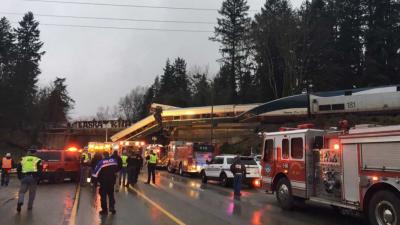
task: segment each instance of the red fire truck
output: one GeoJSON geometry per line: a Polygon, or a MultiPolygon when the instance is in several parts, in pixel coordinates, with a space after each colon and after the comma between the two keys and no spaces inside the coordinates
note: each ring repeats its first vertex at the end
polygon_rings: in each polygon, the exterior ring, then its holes
{"type": "Polygon", "coordinates": [[[277,200],[283,209],[290,209],[296,200],[308,200],[336,207],[360,211],[364,213],[372,225],[400,225],[400,126],[389,126],[361,125],[346,131],[328,131],[302,127],[304,129],[282,129],[278,132],[263,133],[262,182],[267,191],[276,194],[277,200]]]}
{"type": "Polygon", "coordinates": [[[173,173],[177,171],[181,175],[186,174],[199,174],[207,163],[206,162],[211,159],[216,153],[216,149],[213,145],[201,143],[182,142],[178,141],[174,141],[169,144],[168,149],[168,159],[167,168],[168,172],[173,173]]]}

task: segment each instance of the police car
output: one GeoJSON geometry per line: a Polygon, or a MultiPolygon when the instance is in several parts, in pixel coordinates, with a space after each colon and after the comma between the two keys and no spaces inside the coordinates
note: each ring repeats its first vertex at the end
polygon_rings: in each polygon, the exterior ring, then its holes
{"type": "MultiPolygon", "coordinates": [[[[234,176],[230,170],[230,167],[232,164],[236,155],[221,155],[214,157],[211,161],[207,162],[207,164],[201,172],[202,183],[207,183],[208,180],[214,180],[219,181],[221,185],[227,187],[232,183],[234,176]]],[[[258,166],[256,162],[253,157],[245,156],[241,156],[241,161],[245,164],[246,168],[246,175],[243,182],[253,187],[259,187],[260,183],[260,176],[258,166]]]]}

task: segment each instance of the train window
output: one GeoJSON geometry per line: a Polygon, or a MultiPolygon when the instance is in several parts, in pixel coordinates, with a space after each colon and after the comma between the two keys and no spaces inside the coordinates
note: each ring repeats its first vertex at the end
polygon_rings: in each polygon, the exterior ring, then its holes
{"type": "Polygon", "coordinates": [[[301,138],[292,138],[291,141],[291,157],[294,159],[303,159],[303,139],[301,138]]]}
{"type": "Polygon", "coordinates": [[[344,110],[345,109],[345,105],[343,104],[333,104],[332,106],[332,110],[344,110]]]}
{"type": "Polygon", "coordinates": [[[289,143],[288,139],[283,139],[282,142],[282,159],[289,159],[289,143]]]}
{"type": "Polygon", "coordinates": [[[331,109],[331,105],[320,105],[319,107],[319,111],[330,111],[331,109]]]}
{"type": "Polygon", "coordinates": [[[400,90],[400,86],[397,86],[397,92],[399,92],[400,90]]]}
{"type": "Polygon", "coordinates": [[[345,91],[345,96],[351,96],[352,95],[352,91],[345,91]]]}
{"type": "Polygon", "coordinates": [[[266,162],[272,162],[273,157],[274,141],[271,139],[267,139],[265,142],[263,161],[266,162]]]}
{"type": "Polygon", "coordinates": [[[202,114],[202,118],[210,118],[212,116],[209,114],[202,114]]]}
{"type": "Polygon", "coordinates": [[[173,120],[180,120],[180,116],[175,116],[174,115],[173,120]]]}

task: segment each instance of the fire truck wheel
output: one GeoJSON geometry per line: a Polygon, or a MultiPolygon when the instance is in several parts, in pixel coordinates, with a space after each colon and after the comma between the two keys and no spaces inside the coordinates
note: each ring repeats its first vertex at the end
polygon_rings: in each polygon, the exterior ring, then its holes
{"type": "Polygon", "coordinates": [[[400,198],[393,193],[389,191],[380,191],[373,195],[369,203],[368,210],[368,218],[371,225],[400,225],[400,198]]]}
{"type": "Polygon", "coordinates": [[[208,180],[206,174],[204,170],[202,171],[201,172],[201,177],[202,183],[206,184],[208,180]]]}
{"type": "Polygon", "coordinates": [[[292,194],[292,192],[289,180],[286,178],[282,178],[278,181],[277,186],[276,193],[276,197],[282,209],[289,210],[293,208],[294,202],[292,194]]]}
{"type": "Polygon", "coordinates": [[[171,163],[169,162],[167,166],[167,171],[170,173],[174,173],[175,171],[172,167],[171,163]]]}

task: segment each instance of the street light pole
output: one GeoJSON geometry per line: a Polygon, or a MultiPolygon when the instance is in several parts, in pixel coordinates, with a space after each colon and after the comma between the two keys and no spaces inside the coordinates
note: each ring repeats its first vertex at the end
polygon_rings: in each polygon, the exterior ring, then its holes
{"type": "Polygon", "coordinates": [[[214,87],[213,83],[210,79],[206,79],[210,82],[211,92],[211,118],[210,135],[210,143],[213,144],[213,139],[214,133],[213,135],[214,131],[213,132],[214,124],[214,114],[213,116],[214,112],[214,87]]]}

